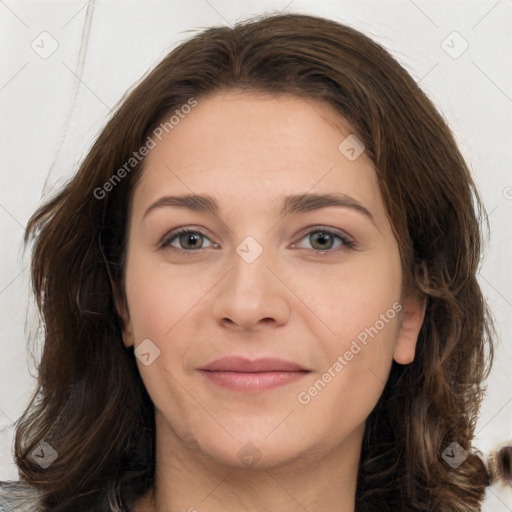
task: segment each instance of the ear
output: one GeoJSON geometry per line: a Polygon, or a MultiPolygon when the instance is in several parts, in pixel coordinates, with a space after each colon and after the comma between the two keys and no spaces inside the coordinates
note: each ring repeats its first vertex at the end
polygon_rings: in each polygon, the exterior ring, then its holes
{"type": "Polygon", "coordinates": [[[411,363],[414,359],[416,346],[420,330],[424,319],[426,308],[426,300],[421,300],[417,297],[412,295],[407,297],[403,303],[403,308],[401,316],[401,324],[393,355],[394,360],[399,364],[405,365],[411,363]]]}
{"type": "Polygon", "coordinates": [[[127,305],[125,295],[121,293],[116,284],[112,283],[113,294],[114,296],[114,301],[117,312],[120,317],[122,321],[122,327],[123,343],[127,348],[134,345],[132,328],[127,305]]]}

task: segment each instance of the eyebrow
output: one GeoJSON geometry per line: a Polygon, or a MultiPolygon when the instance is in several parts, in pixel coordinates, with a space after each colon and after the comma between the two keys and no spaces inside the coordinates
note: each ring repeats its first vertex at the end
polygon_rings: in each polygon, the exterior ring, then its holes
{"type": "MultiPolygon", "coordinates": [[[[374,218],[368,209],[352,197],[342,193],[305,193],[288,195],[283,197],[280,213],[281,218],[296,213],[300,213],[317,210],[322,208],[336,206],[349,208],[361,213],[365,216],[378,228],[374,218]]],[[[209,213],[219,216],[219,205],[214,197],[204,194],[188,194],[177,196],[164,196],[149,206],[144,214],[143,218],[147,216],[149,212],[162,207],[174,207],[185,208],[196,212],[209,213]]]]}

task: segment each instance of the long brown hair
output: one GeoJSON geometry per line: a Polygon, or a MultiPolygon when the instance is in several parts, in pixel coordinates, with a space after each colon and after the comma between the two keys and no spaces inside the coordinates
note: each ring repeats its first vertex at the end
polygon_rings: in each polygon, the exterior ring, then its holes
{"type": "Polygon", "coordinates": [[[390,376],[379,402],[367,420],[361,455],[356,496],[356,511],[411,511],[468,512],[480,510],[488,475],[471,445],[484,389],[483,382],[491,369],[495,333],[491,316],[476,279],[481,253],[483,219],[488,224],[487,216],[467,166],[445,121],[411,76],[381,46],[354,29],[320,17],[296,14],[263,16],[238,23],[234,28],[216,27],[204,30],[170,52],[122,101],[74,176],[55,197],[39,208],[26,226],[25,241],[33,240],[32,284],[44,327],[44,344],[36,391],[18,423],[15,438],[15,459],[21,479],[41,491],[45,512],[125,510],[152,486],[155,466],[154,407],[139,374],[132,349],[125,349],[121,335],[122,321],[115,307],[113,287],[123,292],[127,229],[132,193],[144,167],[144,159],[126,166],[135,151],[144,146],[159,124],[184,105],[225,89],[293,95],[330,104],[349,122],[374,163],[386,208],[399,246],[406,287],[425,299],[427,306],[414,361],[408,365],[392,364],[390,376]],[[44,441],[59,455],[47,468],[40,467],[29,454],[44,441]],[[454,441],[470,455],[456,469],[442,459],[442,452],[454,441]]]}

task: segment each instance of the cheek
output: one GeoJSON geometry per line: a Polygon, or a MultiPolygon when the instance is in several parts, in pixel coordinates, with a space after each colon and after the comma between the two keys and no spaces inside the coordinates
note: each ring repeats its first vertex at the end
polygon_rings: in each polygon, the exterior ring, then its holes
{"type": "MultiPolygon", "coordinates": [[[[328,276],[317,275],[315,287],[311,285],[310,276],[297,277],[301,280],[300,289],[306,294],[308,307],[323,320],[333,334],[345,340],[355,338],[359,333],[372,326],[396,303],[400,302],[402,276],[400,260],[397,250],[388,250],[377,253],[359,254],[351,262],[329,272],[328,276]]],[[[390,313],[391,317],[395,317],[396,307],[390,313]]]]}
{"type": "Polygon", "coordinates": [[[126,291],[132,326],[135,338],[136,344],[145,338],[160,340],[164,339],[173,328],[187,313],[205,292],[201,290],[201,284],[194,281],[194,276],[188,276],[180,269],[174,272],[169,272],[169,265],[146,254],[134,251],[128,260],[126,271],[126,291]]]}
{"type": "MultiPolygon", "coordinates": [[[[187,269],[183,266],[174,269],[166,262],[158,261],[141,252],[132,256],[127,263],[126,276],[126,291],[134,342],[136,347],[145,339],[151,340],[160,351],[157,367],[163,372],[167,369],[171,373],[183,371],[183,362],[188,360],[188,354],[198,350],[202,343],[201,334],[207,331],[208,302],[205,297],[218,280],[218,276],[198,272],[192,268],[187,269]]],[[[153,367],[139,364],[139,370],[145,381],[152,378],[153,367]]]]}
{"type": "Polygon", "coordinates": [[[127,295],[131,321],[136,345],[141,342],[143,338],[157,339],[167,330],[171,327],[172,317],[167,316],[170,325],[164,325],[164,321],[165,317],[163,309],[165,308],[169,315],[174,309],[172,300],[162,283],[155,280],[154,272],[144,272],[140,267],[135,276],[130,279],[127,277],[131,274],[127,271],[126,291],[127,295]]]}
{"type": "MultiPolygon", "coordinates": [[[[315,303],[316,311],[329,327],[331,332],[321,328],[325,334],[317,339],[324,355],[322,368],[301,389],[302,394],[297,397],[303,411],[305,423],[311,418],[322,418],[318,423],[318,434],[334,443],[340,434],[349,432],[366,420],[381,396],[391,368],[393,348],[398,334],[401,288],[401,273],[400,262],[392,252],[376,257],[372,255],[358,260],[326,281],[327,292],[320,301],[321,294],[315,292],[308,295],[315,303]],[[325,433],[323,425],[337,425],[325,433]]],[[[318,319],[313,319],[310,325],[318,325],[318,319]]]]}
{"type": "Polygon", "coordinates": [[[185,410],[191,398],[183,392],[174,377],[181,371],[181,365],[186,355],[187,349],[186,342],[189,337],[183,329],[186,325],[186,315],[199,299],[199,295],[194,301],[189,292],[186,299],[179,289],[184,285],[183,280],[165,278],[165,269],[146,255],[133,253],[127,263],[126,274],[126,291],[133,335],[136,349],[144,340],[149,339],[161,351],[151,364],[145,365],[137,358],[137,364],[141,378],[157,410],[167,409],[174,412],[185,410]]]}
{"type": "MultiPolygon", "coordinates": [[[[317,301],[316,306],[320,316],[329,327],[331,332],[322,339],[323,346],[328,358],[325,371],[331,370],[336,376],[333,380],[336,384],[329,386],[332,394],[327,393],[323,397],[341,403],[352,403],[355,408],[361,407],[361,413],[377,401],[387,380],[392,362],[392,356],[399,331],[401,306],[400,302],[402,274],[398,248],[381,253],[377,256],[359,257],[356,263],[329,280],[328,287],[329,291],[323,303],[317,301]],[[359,404],[357,396],[364,398],[359,404]],[[335,362],[340,363],[333,369],[335,362]]],[[[310,297],[319,296],[313,292],[310,297]]],[[[330,376],[323,374],[327,381],[330,376]]]]}

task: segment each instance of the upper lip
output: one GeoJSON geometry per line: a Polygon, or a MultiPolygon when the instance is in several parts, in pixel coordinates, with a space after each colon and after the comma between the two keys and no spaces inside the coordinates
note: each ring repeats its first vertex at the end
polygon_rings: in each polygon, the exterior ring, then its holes
{"type": "Polygon", "coordinates": [[[200,368],[200,370],[211,371],[252,372],[288,372],[311,371],[294,362],[273,358],[266,358],[250,359],[239,356],[226,356],[215,360],[200,368]]]}

